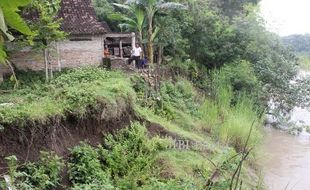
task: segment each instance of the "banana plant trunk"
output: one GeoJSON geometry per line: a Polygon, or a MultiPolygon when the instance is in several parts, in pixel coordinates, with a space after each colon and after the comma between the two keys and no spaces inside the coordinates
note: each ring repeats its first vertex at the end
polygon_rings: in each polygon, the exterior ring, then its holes
{"type": "Polygon", "coordinates": [[[148,56],[150,64],[151,65],[153,65],[154,58],[153,43],[152,34],[153,36],[153,17],[149,17],[148,21],[149,19],[148,35],[148,56]]]}
{"type": "Polygon", "coordinates": [[[143,51],[142,50],[142,55],[143,59],[145,55],[144,53],[146,53],[144,51],[145,49],[143,45],[143,37],[142,30],[139,30],[139,39],[140,47],[141,47],[143,51]]]}

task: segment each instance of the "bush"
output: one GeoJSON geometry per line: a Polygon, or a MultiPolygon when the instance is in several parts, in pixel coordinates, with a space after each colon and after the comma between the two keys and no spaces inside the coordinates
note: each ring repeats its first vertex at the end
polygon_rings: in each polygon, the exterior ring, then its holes
{"type": "Polygon", "coordinates": [[[101,69],[94,67],[85,67],[83,68],[79,68],[65,71],[63,74],[55,78],[51,83],[57,87],[71,86],[74,85],[84,83],[89,83],[94,81],[103,80],[107,79],[107,78],[111,77],[111,76],[110,72],[103,69],[101,69]]]}
{"type": "Polygon", "coordinates": [[[81,143],[81,145],[75,147],[71,150],[71,154],[69,159],[68,168],[69,177],[70,181],[74,184],[83,184],[81,185],[94,183],[94,181],[105,182],[105,184],[109,184],[109,178],[106,172],[104,172],[99,159],[99,155],[96,149],[85,143],[81,143]]]}
{"type": "Polygon", "coordinates": [[[161,88],[160,91],[160,99],[157,100],[157,103],[155,107],[155,113],[164,117],[169,120],[174,120],[179,112],[183,112],[190,115],[196,115],[198,106],[198,101],[197,103],[196,98],[197,94],[194,88],[190,82],[183,79],[179,79],[179,81],[175,84],[168,82],[163,83],[161,88]]]}
{"type": "Polygon", "coordinates": [[[109,135],[104,139],[104,146],[99,147],[99,152],[101,160],[105,167],[104,168],[110,172],[117,187],[124,189],[136,189],[146,183],[151,176],[155,169],[154,166],[154,156],[157,150],[162,147],[159,141],[149,140],[146,132],[146,128],[137,123],[133,123],[130,128],[121,130],[115,136],[109,135]]]}
{"type": "Polygon", "coordinates": [[[13,185],[16,189],[21,190],[37,190],[52,189],[56,188],[59,184],[60,180],[60,174],[64,166],[63,160],[55,154],[46,152],[41,152],[40,160],[36,163],[28,163],[24,165],[19,168],[17,166],[17,160],[15,156],[7,157],[10,173],[10,177],[13,185]]]}
{"type": "Polygon", "coordinates": [[[198,190],[198,189],[195,184],[193,180],[191,179],[187,179],[185,180],[176,180],[160,181],[156,180],[152,181],[150,185],[144,186],[146,187],[141,188],[141,190],[198,190]]]}

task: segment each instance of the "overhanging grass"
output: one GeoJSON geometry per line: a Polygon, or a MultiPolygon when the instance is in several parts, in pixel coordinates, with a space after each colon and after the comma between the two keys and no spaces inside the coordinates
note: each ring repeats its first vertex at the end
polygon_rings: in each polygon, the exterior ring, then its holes
{"type": "Polygon", "coordinates": [[[116,106],[122,103],[131,103],[134,99],[135,94],[128,79],[119,72],[111,71],[107,71],[102,69],[87,67],[88,68],[75,69],[62,74],[56,78],[49,84],[44,84],[40,83],[36,84],[5,94],[0,97],[0,123],[7,124],[17,123],[21,125],[26,122],[36,121],[43,122],[52,117],[65,117],[66,113],[81,115],[85,114],[88,106],[92,106],[99,101],[116,106]]]}
{"type": "Polygon", "coordinates": [[[195,141],[199,141],[203,142],[210,141],[210,139],[206,136],[202,134],[196,134],[200,132],[195,130],[189,131],[181,127],[180,127],[172,122],[165,119],[157,115],[156,115],[150,110],[146,108],[143,108],[139,106],[137,106],[136,105],[135,110],[141,117],[145,118],[149,121],[160,124],[162,126],[168,131],[173,133],[180,137],[181,138],[190,139],[195,141]]]}

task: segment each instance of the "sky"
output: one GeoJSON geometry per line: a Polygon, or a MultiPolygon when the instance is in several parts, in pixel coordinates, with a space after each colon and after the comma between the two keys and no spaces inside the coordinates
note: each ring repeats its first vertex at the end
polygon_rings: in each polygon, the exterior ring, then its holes
{"type": "Polygon", "coordinates": [[[260,4],[261,9],[261,13],[267,22],[267,25],[270,30],[277,33],[282,36],[285,36],[293,34],[301,34],[310,33],[310,0],[262,0],[260,4]]]}

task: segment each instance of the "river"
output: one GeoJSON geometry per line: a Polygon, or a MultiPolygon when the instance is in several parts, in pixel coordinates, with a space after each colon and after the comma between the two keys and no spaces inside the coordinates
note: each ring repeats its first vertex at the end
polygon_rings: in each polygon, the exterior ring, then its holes
{"type": "MultiPolygon", "coordinates": [[[[262,147],[262,155],[261,162],[263,170],[264,181],[266,186],[269,190],[310,190],[310,133],[302,132],[299,136],[294,136],[282,131],[267,127],[265,129],[265,136],[264,141],[262,147]]],[[[301,121],[306,125],[310,126],[310,112],[306,110],[300,108],[296,108],[292,113],[292,117],[293,121],[301,121]]]]}

